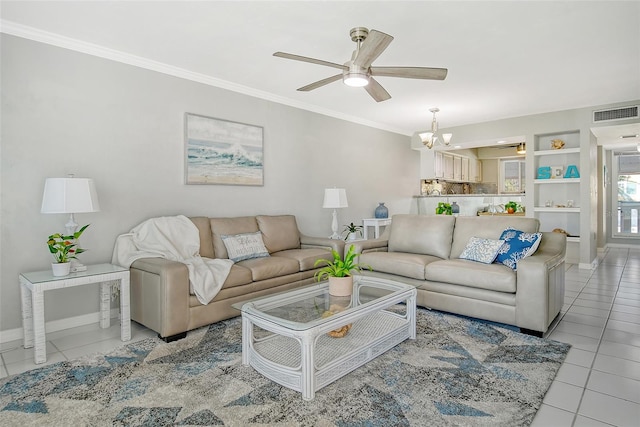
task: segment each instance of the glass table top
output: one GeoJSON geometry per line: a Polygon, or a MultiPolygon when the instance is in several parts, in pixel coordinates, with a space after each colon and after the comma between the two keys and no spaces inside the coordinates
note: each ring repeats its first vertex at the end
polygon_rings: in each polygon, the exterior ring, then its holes
{"type": "Polygon", "coordinates": [[[87,270],[85,271],[73,272],[65,276],[53,276],[51,269],[42,271],[24,273],[20,274],[32,284],[62,280],[67,280],[75,278],[86,277],[96,275],[128,271],[128,269],[123,267],[106,263],[102,264],[87,265],[87,270]]]}
{"type": "Polygon", "coordinates": [[[415,289],[410,285],[385,279],[354,276],[354,290],[352,296],[342,297],[334,296],[329,294],[328,281],[256,299],[233,304],[233,307],[242,311],[273,322],[294,330],[305,330],[322,323],[330,316],[352,312],[361,307],[415,289]]]}

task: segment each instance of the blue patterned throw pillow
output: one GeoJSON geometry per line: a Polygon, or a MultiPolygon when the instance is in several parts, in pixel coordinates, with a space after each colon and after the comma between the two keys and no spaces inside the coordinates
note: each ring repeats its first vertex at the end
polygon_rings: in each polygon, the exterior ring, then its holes
{"type": "Polygon", "coordinates": [[[489,264],[491,264],[495,260],[499,250],[505,242],[504,240],[487,239],[475,237],[471,237],[459,258],[489,264]]]}
{"type": "Polygon", "coordinates": [[[506,242],[499,251],[495,261],[516,270],[518,261],[533,254],[537,249],[540,243],[541,237],[541,233],[528,233],[511,228],[506,228],[499,238],[506,242]]]}

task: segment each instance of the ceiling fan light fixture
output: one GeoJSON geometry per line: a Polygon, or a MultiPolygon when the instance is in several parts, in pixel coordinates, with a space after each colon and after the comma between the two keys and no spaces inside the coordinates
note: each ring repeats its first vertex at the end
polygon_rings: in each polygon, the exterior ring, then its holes
{"type": "Polygon", "coordinates": [[[348,72],[343,75],[343,81],[347,86],[354,87],[363,87],[369,85],[369,79],[367,75],[363,73],[353,72],[348,72]]]}
{"type": "Polygon", "coordinates": [[[517,147],[516,149],[516,153],[519,154],[526,154],[526,147],[525,143],[520,143],[517,147]]]}

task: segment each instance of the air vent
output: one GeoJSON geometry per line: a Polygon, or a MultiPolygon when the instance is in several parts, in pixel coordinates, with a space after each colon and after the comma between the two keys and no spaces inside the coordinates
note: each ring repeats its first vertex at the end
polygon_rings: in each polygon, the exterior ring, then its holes
{"type": "Polygon", "coordinates": [[[593,123],[602,122],[620,120],[639,118],[639,106],[631,106],[629,107],[625,107],[613,109],[596,111],[593,112],[593,123]]]}

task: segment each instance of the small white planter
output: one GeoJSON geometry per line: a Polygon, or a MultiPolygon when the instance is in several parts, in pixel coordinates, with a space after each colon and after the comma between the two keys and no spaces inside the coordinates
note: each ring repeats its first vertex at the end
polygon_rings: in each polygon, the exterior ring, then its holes
{"type": "Polygon", "coordinates": [[[65,276],[70,274],[70,268],[71,264],[72,263],[69,262],[65,263],[52,263],[52,268],[53,276],[65,276]]]}
{"type": "Polygon", "coordinates": [[[328,277],[329,285],[329,294],[335,296],[348,296],[352,295],[353,287],[353,276],[348,276],[346,277],[328,277]]]}

